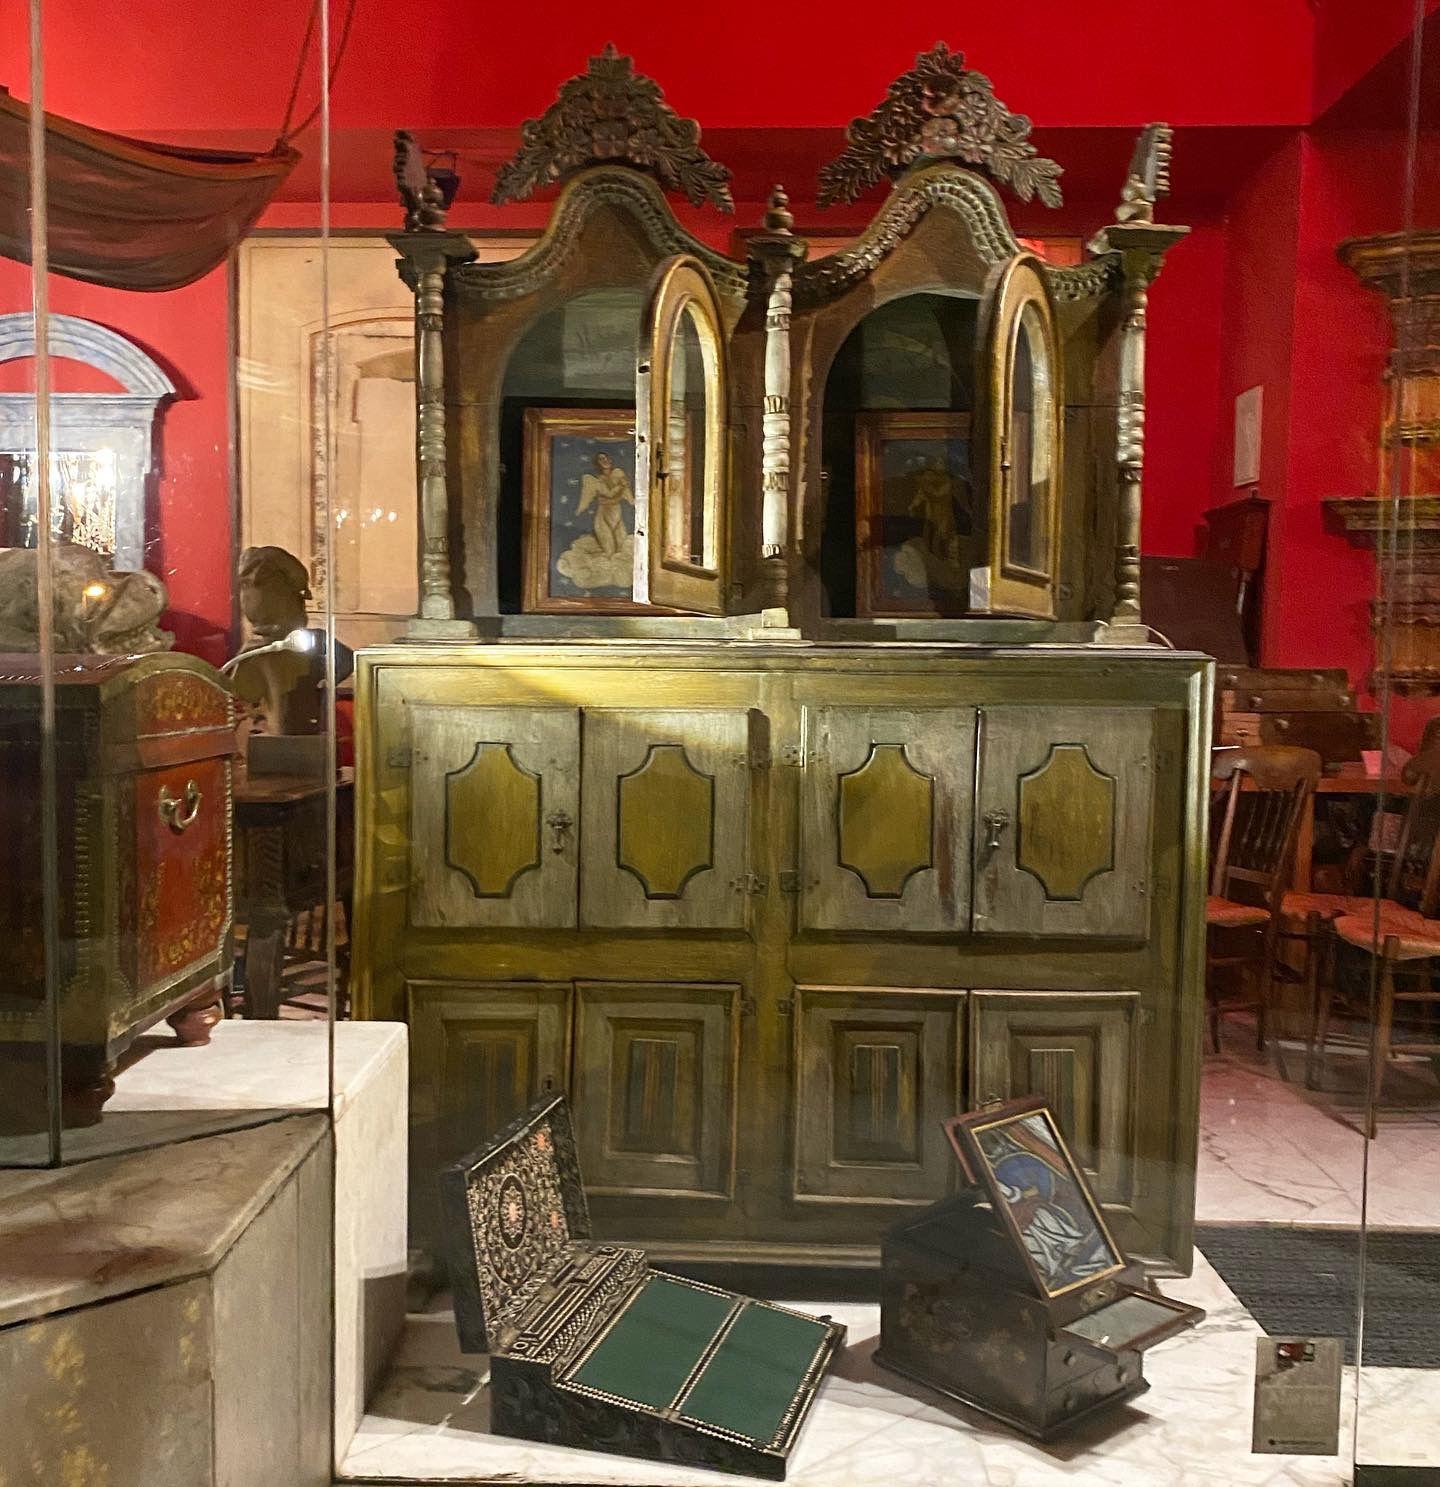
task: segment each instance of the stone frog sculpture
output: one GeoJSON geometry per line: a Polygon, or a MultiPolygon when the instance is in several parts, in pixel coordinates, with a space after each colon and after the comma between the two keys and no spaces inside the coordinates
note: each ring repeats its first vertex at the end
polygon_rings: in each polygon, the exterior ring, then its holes
{"type": "MultiPolygon", "coordinates": [[[[57,654],[133,655],[168,650],[175,644],[173,635],[158,628],[157,621],[169,604],[165,584],[148,572],[118,572],[111,569],[105,555],[75,544],[55,544],[52,549],[54,649],[57,654]]],[[[0,651],[28,653],[39,649],[39,615],[37,591],[38,551],[33,549],[0,549],[0,651]]]]}

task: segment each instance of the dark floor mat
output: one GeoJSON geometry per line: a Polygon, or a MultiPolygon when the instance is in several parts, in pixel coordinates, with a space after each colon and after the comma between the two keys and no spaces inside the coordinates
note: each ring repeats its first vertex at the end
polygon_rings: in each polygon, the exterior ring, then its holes
{"type": "MultiPolygon", "coordinates": [[[[1343,1337],[1347,1362],[1354,1362],[1360,1234],[1355,1228],[1201,1224],[1196,1227],[1196,1245],[1267,1334],[1343,1337]]],[[[1440,1368],[1440,1232],[1424,1230],[1372,1232],[1366,1247],[1365,1307],[1363,1361],[1366,1366],[1440,1368]]]]}

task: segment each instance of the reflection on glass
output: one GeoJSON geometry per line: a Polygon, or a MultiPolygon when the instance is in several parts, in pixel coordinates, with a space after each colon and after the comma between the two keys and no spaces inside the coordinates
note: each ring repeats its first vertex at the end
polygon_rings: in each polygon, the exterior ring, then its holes
{"type": "Polygon", "coordinates": [[[1048,413],[1050,402],[1050,369],[1043,327],[1033,306],[1026,306],[1017,329],[1010,395],[1009,475],[1007,485],[1006,528],[1006,552],[1009,563],[1032,570],[1044,570],[1048,560],[1048,506],[1052,459],[1048,413]]]}
{"type": "Polygon", "coordinates": [[[671,349],[665,473],[666,525],[666,557],[707,567],[714,567],[711,534],[708,529],[706,502],[709,457],[706,423],[706,358],[694,304],[687,302],[677,319],[671,349]]]}
{"type": "MultiPolygon", "coordinates": [[[[53,451],[50,458],[52,514],[51,525],[55,540],[83,546],[107,555],[114,556],[118,470],[115,450],[101,449],[93,451],[53,451]]],[[[0,547],[36,547],[38,543],[38,487],[35,452],[0,451],[0,547]]]]}
{"type": "Polygon", "coordinates": [[[1044,1112],[1034,1111],[979,1129],[975,1137],[1028,1253],[1049,1293],[1056,1294],[1088,1278],[1105,1272],[1122,1263],[1099,1225],[1066,1154],[1062,1152],[1044,1112]]]}

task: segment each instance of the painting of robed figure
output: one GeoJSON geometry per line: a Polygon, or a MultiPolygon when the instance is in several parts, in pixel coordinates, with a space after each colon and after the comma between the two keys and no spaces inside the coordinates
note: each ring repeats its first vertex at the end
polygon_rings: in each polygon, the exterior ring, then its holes
{"type": "Polygon", "coordinates": [[[857,612],[862,616],[963,616],[969,609],[970,569],[981,560],[979,524],[975,518],[970,451],[970,415],[959,411],[861,411],[856,417],[857,612]]]}

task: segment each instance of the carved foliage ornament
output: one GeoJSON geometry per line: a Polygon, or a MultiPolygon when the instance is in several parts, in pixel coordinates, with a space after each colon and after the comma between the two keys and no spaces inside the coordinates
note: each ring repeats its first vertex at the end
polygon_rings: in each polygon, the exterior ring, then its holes
{"type": "Polygon", "coordinates": [[[586,165],[618,160],[653,171],[665,186],[681,191],[694,206],[709,202],[725,212],[733,211],[728,169],[709,158],[699,147],[700,131],[697,122],[679,117],[665,102],[656,82],[633,70],[632,60],[609,45],[601,55],[589,59],[587,71],[563,83],[555,103],[537,120],[525,121],[520,151],[500,170],[491,199],[498,204],[522,199],[586,165]]]}
{"type": "Polygon", "coordinates": [[[1040,156],[1030,140],[1031,119],[1011,112],[996,98],[989,78],[964,66],[963,52],[952,53],[942,41],[929,52],[918,54],[915,67],[893,82],[884,101],[867,117],[853,120],[847,131],[848,149],[821,170],[818,201],[820,206],[852,201],[887,175],[895,175],[920,161],[950,158],[980,166],[1026,201],[1036,196],[1049,207],[1060,206],[1059,165],[1040,156]]]}

